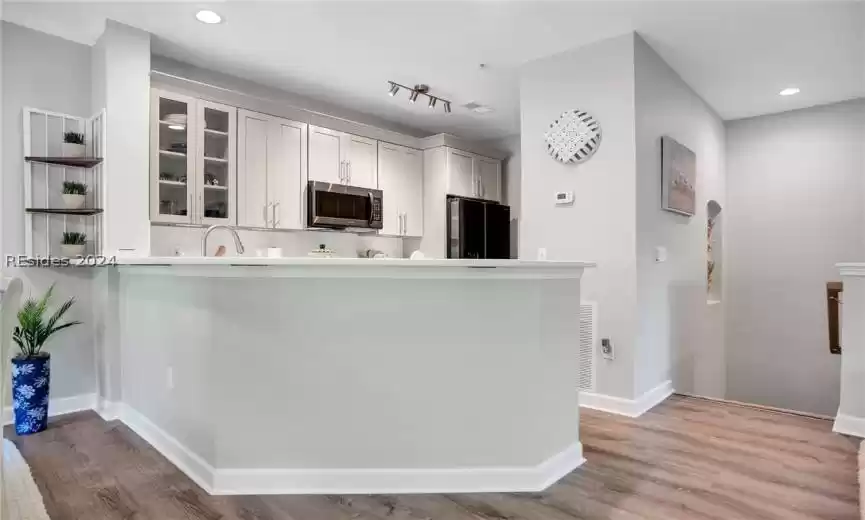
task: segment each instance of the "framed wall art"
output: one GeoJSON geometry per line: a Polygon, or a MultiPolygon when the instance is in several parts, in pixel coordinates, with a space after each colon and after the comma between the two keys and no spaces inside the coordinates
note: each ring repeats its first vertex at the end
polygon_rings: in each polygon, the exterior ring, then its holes
{"type": "Polygon", "coordinates": [[[662,163],[661,167],[662,189],[662,209],[682,215],[691,216],[695,215],[696,205],[696,156],[693,151],[667,136],[662,136],[661,141],[661,151],[662,163]]]}

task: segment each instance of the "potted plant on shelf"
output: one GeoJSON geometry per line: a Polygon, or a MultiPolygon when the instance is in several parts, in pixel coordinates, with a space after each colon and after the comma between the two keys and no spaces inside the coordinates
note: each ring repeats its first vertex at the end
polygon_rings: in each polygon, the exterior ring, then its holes
{"type": "Polygon", "coordinates": [[[74,258],[83,255],[86,243],[86,234],[78,232],[64,232],[61,247],[61,253],[63,257],[74,258]]]}
{"type": "Polygon", "coordinates": [[[64,133],[64,141],[62,145],[62,155],[65,157],[71,157],[73,158],[84,157],[85,153],[84,134],[70,131],[64,133]]]}
{"type": "Polygon", "coordinates": [[[50,379],[50,354],[42,351],[43,346],[52,335],[61,330],[82,323],[78,321],[71,321],[61,324],[60,320],[76,301],[72,297],[64,303],[46,321],[46,314],[54,288],[53,284],[39,300],[29,298],[17,312],[18,324],[14,329],[12,336],[20,351],[12,360],[12,375],[13,405],[16,434],[23,435],[41,432],[47,427],[50,379]]]}
{"type": "Polygon", "coordinates": [[[66,209],[81,209],[85,204],[85,197],[87,192],[87,188],[86,184],[72,181],[63,181],[63,192],[62,196],[66,209]]]}

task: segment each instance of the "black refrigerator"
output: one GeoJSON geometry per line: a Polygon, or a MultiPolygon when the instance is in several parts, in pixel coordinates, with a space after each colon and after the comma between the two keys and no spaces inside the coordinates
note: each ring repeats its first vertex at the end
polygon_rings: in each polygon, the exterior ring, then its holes
{"type": "Polygon", "coordinates": [[[460,259],[508,259],[510,255],[510,207],[495,202],[452,196],[447,197],[447,258],[460,259]]]}

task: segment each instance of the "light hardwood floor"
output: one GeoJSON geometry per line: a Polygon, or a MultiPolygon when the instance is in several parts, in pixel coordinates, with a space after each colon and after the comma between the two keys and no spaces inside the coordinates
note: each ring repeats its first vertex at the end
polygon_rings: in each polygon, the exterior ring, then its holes
{"type": "Polygon", "coordinates": [[[831,422],[678,396],[674,396],[637,420],[586,410],[581,413],[581,437],[588,462],[545,492],[528,494],[210,497],[121,423],[107,423],[91,411],[58,418],[45,433],[17,438],[8,426],[6,431],[29,463],[52,520],[151,519],[156,520],[385,520],[543,520],[605,519],[722,520],[747,519],[858,519],[857,446],[855,440],[831,433],[831,422]]]}

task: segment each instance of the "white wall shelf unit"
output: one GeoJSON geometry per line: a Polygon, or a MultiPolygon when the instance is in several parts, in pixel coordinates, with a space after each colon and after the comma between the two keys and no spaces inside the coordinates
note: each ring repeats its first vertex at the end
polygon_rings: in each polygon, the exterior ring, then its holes
{"type": "Polygon", "coordinates": [[[25,107],[23,114],[24,150],[25,254],[31,257],[49,257],[59,253],[64,232],[78,232],[87,235],[84,255],[98,255],[102,253],[102,244],[104,233],[103,210],[105,206],[104,191],[105,120],[104,110],[89,118],[25,107]],[[87,185],[84,208],[67,209],[63,200],[63,185],[67,181],[78,182],[87,185]],[[63,136],[67,132],[77,132],[85,135],[85,150],[83,157],[64,157],[62,151],[63,136]]]}

